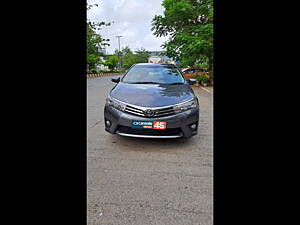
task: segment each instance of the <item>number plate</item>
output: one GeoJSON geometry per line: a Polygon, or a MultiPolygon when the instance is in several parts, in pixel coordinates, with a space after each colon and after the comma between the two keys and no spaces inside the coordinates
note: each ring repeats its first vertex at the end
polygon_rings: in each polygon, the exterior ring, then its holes
{"type": "Polygon", "coordinates": [[[141,129],[157,129],[162,130],[166,129],[167,122],[165,121],[132,121],[132,128],[141,129]]]}

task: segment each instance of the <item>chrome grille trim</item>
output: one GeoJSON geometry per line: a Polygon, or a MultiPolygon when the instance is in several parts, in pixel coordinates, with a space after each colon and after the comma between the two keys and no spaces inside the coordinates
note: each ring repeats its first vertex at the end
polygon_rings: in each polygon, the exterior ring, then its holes
{"type": "Polygon", "coordinates": [[[156,111],[156,114],[165,113],[169,113],[174,111],[173,106],[172,108],[168,108],[159,110],[156,111]]]}
{"type": "Polygon", "coordinates": [[[144,117],[144,114],[132,111],[131,111],[127,109],[125,109],[125,112],[127,112],[131,114],[142,116],[144,117]]]}
{"type": "Polygon", "coordinates": [[[120,102],[126,105],[124,112],[134,115],[140,116],[146,118],[154,118],[164,116],[175,115],[174,107],[178,105],[184,104],[186,103],[194,100],[194,98],[171,106],[170,105],[166,106],[156,107],[149,107],[137,106],[123,102],[119,100],[112,98],[112,99],[120,102]],[[150,109],[154,111],[155,111],[154,115],[153,117],[149,117],[145,116],[144,111],[148,110],[146,109],[150,109]]]}
{"type": "Polygon", "coordinates": [[[159,113],[157,113],[153,116],[156,117],[157,117],[165,115],[166,116],[167,115],[171,115],[175,114],[175,111],[173,112],[159,113]]]}
{"type": "Polygon", "coordinates": [[[143,110],[142,110],[135,108],[134,108],[130,106],[126,105],[126,109],[127,109],[131,111],[137,112],[138,113],[142,113],[143,115],[143,110]]]}
{"type": "MultiPolygon", "coordinates": [[[[148,117],[145,115],[143,110],[136,107],[130,106],[131,105],[126,105],[125,112],[135,115],[136,115],[148,118],[154,118],[162,116],[174,115],[175,113],[173,107],[168,106],[164,108],[154,110],[154,115],[152,117],[148,117]]],[[[149,109],[151,109],[150,107],[149,109]]]]}
{"type": "Polygon", "coordinates": [[[183,102],[177,104],[164,106],[156,107],[150,107],[138,106],[127,103],[116,99],[112,97],[110,97],[114,100],[124,104],[131,107],[139,109],[145,111],[143,110],[150,109],[154,110],[159,109],[164,109],[169,107],[169,108],[179,105],[184,104],[186,103],[194,100],[194,98],[187,100],[183,102]]]}

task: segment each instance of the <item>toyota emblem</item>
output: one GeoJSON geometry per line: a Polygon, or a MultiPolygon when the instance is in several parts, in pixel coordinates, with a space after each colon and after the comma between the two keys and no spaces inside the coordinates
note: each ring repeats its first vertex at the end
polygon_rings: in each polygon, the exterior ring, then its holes
{"type": "Polygon", "coordinates": [[[154,111],[150,109],[146,109],[148,110],[145,110],[144,115],[145,113],[145,116],[149,117],[153,117],[154,115],[154,111]]]}

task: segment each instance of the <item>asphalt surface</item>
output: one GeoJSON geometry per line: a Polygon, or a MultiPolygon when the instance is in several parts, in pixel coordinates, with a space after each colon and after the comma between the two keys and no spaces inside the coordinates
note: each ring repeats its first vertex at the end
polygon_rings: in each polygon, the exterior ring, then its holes
{"type": "Polygon", "coordinates": [[[203,88],[197,87],[192,87],[198,97],[200,106],[200,117],[198,135],[187,140],[179,139],[162,140],[158,139],[138,139],[109,134],[104,129],[104,118],[103,113],[106,96],[115,84],[109,80],[113,76],[87,79],[88,99],[88,144],[87,167],[88,175],[88,201],[87,212],[89,225],[101,224],[106,225],[188,225],[192,224],[203,225],[213,224],[213,133],[212,125],[213,107],[212,87],[203,88]]]}

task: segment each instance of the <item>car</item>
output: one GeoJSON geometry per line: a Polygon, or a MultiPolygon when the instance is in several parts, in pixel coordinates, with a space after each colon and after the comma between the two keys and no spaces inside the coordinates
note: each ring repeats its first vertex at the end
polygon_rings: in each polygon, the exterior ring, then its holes
{"type": "Polygon", "coordinates": [[[121,77],[110,79],[117,84],[111,90],[107,97],[104,109],[104,116],[105,130],[112,134],[117,134],[122,136],[144,138],[189,138],[197,134],[199,117],[199,102],[190,85],[196,83],[195,79],[185,80],[176,66],[172,64],[162,64],[140,63],[132,66],[122,78],[121,77]]]}
{"type": "Polygon", "coordinates": [[[207,73],[207,69],[205,68],[184,68],[186,69],[182,69],[182,73],[185,79],[193,78],[194,77],[196,73],[201,73],[199,74],[207,73]]]}

